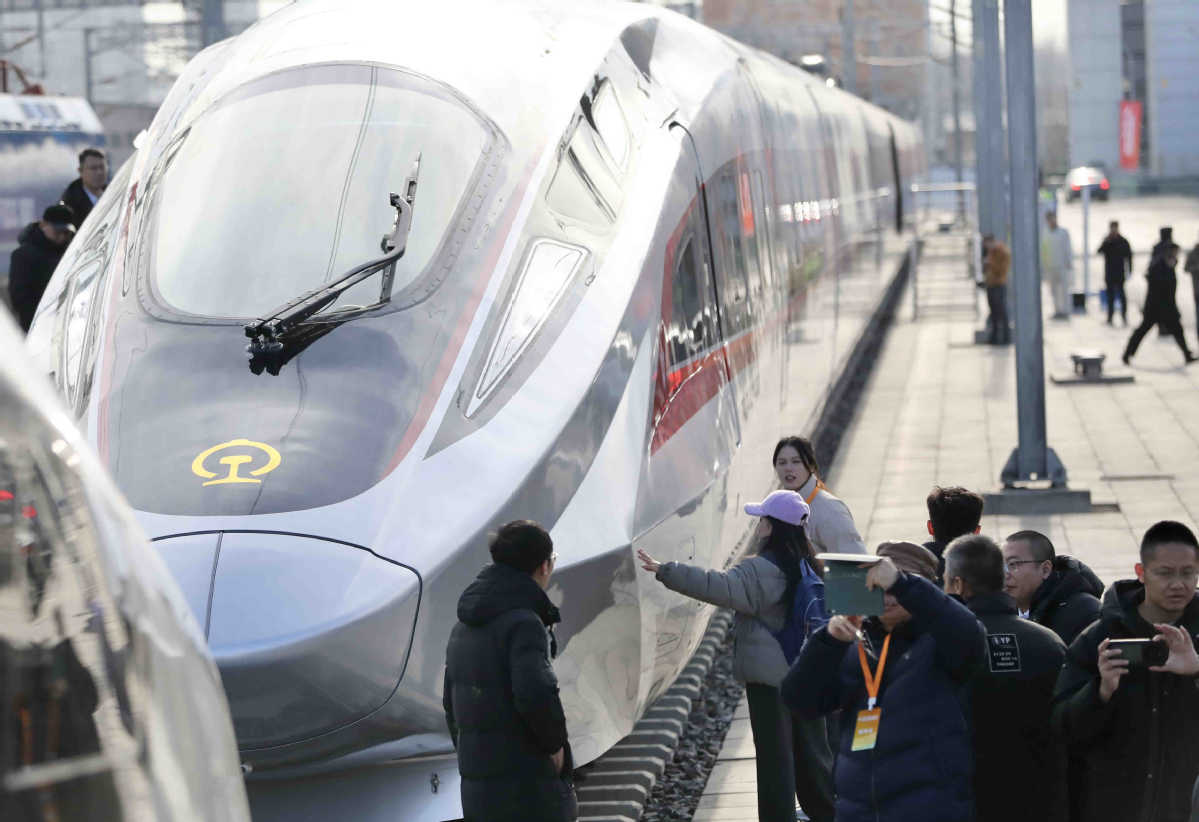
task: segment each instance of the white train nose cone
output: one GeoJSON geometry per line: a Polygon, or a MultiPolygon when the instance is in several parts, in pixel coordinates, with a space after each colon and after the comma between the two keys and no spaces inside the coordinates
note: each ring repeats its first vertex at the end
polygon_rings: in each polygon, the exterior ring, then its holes
{"type": "Polygon", "coordinates": [[[226,690],[240,749],[267,748],[305,740],[349,724],[383,705],[397,687],[407,660],[420,594],[420,578],[413,571],[356,547],[315,538],[265,533],[224,533],[221,537],[208,614],[208,639],[226,690]]]}

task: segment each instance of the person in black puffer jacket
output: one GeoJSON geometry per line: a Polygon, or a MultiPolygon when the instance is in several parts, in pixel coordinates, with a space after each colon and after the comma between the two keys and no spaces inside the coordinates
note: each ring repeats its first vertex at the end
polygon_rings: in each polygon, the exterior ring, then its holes
{"type": "Polygon", "coordinates": [[[1183,524],[1166,520],[1149,527],[1141,543],[1141,562],[1136,565],[1137,579],[1116,582],[1106,593],[1100,619],[1082,632],[1070,648],[1056,687],[1053,719],[1055,730],[1084,753],[1084,802],[1078,822],[1186,822],[1190,817],[1192,788],[1199,773],[1199,658],[1193,640],[1199,629],[1199,543],[1192,532],[1183,524]],[[1165,666],[1131,665],[1118,648],[1109,646],[1110,639],[1158,637],[1170,650],[1165,666]]]}
{"type": "Polygon", "coordinates": [[[1046,536],[1036,531],[1027,530],[1014,533],[1008,537],[1002,549],[1009,571],[1005,579],[1005,591],[1014,599],[1021,614],[1054,631],[1068,647],[1080,632],[1098,618],[1104,585],[1088,566],[1073,557],[1056,554],[1053,544],[1046,536]]]}
{"type": "Polygon", "coordinates": [[[463,809],[467,822],[573,822],[578,813],[571,778],[573,765],[568,742],[566,724],[551,660],[557,650],[550,629],[561,617],[545,593],[555,560],[549,535],[535,523],[516,520],[501,527],[489,546],[494,563],[486,566],[459,599],[458,618],[448,644],[443,699],[447,723],[458,754],[463,809]]]}
{"type": "Polygon", "coordinates": [[[73,214],[65,205],[54,205],[45,209],[41,221],[29,224],[18,235],[19,246],[11,253],[8,279],[9,303],[23,331],[28,331],[40,300],[54,271],[73,235],[73,214]]]}
{"type": "Polygon", "coordinates": [[[987,663],[979,666],[970,688],[974,738],[976,822],[1063,822],[1068,819],[1064,746],[1053,736],[1050,723],[1054,689],[1067,650],[1059,637],[1049,629],[1018,616],[1014,600],[1004,592],[1004,558],[997,544],[987,536],[973,535],[957,538],[946,550],[945,591],[960,597],[982,623],[987,633],[987,663]]]}
{"type": "Polygon", "coordinates": [[[876,675],[885,639],[890,638],[877,704],[881,712],[874,749],[854,751],[855,723],[869,702],[853,624],[856,618],[837,616],[808,640],[781,686],[785,703],[803,717],[815,717],[843,708],[840,748],[835,770],[837,822],[970,822],[973,813],[971,733],[967,717],[967,687],[985,653],[984,630],[973,613],[932,584],[938,567],[934,554],[912,543],[883,543],[876,552],[886,558],[869,570],[867,584],[887,591],[885,613],[862,623],[872,675],[876,675]]]}

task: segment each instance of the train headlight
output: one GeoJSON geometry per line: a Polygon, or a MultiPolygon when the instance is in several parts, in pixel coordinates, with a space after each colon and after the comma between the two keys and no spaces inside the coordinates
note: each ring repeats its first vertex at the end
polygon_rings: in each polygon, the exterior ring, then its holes
{"type": "Polygon", "coordinates": [[[533,242],[527,255],[515,289],[466,412],[466,417],[471,417],[492,393],[530,344],[564,294],[587,254],[585,248],[557,240],[540,238],[533,242]]]}

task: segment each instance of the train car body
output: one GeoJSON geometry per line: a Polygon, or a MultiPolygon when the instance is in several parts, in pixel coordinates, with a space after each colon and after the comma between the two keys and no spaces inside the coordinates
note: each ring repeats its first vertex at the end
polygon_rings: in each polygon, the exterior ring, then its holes
{"type": "Polygon", "coordinates": [[[740,507],[771,490],[770,452],[778,436],[809,426],[907,252],[903,198],[923,159],[913,126],[677,15],[641,4],[471,0],[438,3],[312,0],[291,5],[238,36],[201,53],[178,80],[135,156],[118,175],[51,281],[29,337],[183,588],[224,677],[256,815],[293,818],[334,792],[362,819],[394,811],[409,772],[422,796],[404,799],[404,819],[444,819],[451,751],[440,706],[444,650],[460,593],[487,560],[487,532],[508,519],[533,518],[550,527],[560,559],[549,592],[564,614],[556,666],[577,760],[587,763],[613,745],[678,674],[701,637],[711,609],[668,592],[633,566],[636,547],[659,557],[725,567],[745,551],[751,524],[740,507]],[[400,260],[329,300],[272,354],[247,356],[244,328],[379,254],[398,219],[391,195],[414,191],[410,235],[400,260]]]}
{"type": "Polygon", "coordinates": [[[20,353],[22,333],[8,317],[0,315],[0,344],[7,353],[0,361],[0,705],[0,818],[8,822],[151,819],[184,822],[201,819],[249,822],[250,817],[230,715],[219,676],[200,631],[175,582],[47,382],[20,353]]]}

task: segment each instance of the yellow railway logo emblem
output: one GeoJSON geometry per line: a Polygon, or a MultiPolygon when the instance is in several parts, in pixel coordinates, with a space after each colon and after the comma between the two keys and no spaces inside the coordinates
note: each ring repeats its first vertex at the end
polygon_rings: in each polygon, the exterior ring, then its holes
{"type": "Polygon", "coordinates": [[[230,484],[260,484],[263,480],[255,478],[274,471],[281,464],[281,457],[276,449],[264,443],[239,438],[213,446],[197,455],[191,465],[192,472],[197,476],[207,480],[202,486],[230,484]],[[219,458],[216,462],[226,467],[226,475],[218,478],[218,473],[207,468],[206,464],[212,456],[225,451],[232,452],[219,458]],[[255,462],[262,456],[266,456],[266,462],[260,466],[248,471],[249,476],[242,476],[240,472],[242,467],[255,462]],[[258,452],[257,455],[248,452],[258,452]]]}

